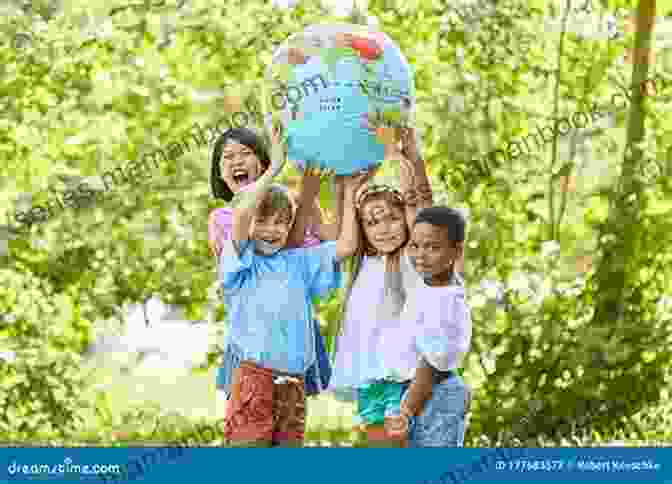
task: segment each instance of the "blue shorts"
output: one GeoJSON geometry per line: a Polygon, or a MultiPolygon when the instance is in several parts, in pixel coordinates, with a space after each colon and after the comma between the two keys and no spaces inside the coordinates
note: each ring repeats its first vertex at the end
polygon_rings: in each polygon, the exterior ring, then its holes
{"type": "Polygon", "coordinates": [[[459,375],[455,375],[433,386],[431,399],[426,403],[422,413],[410,419],[408,443],[408,447],[460,447],[464,444],[466,414],[468,409],[467,402],[470,397],[470,391],[459,375]]]}
{"type": "Polygon", "coordinates": [[[379,380],[368,384],[363,385],[357,389],[357,414],[362,423],[368,425],[384,424],[386,411],[399,411],[402,396],[408,387],[408,383],[400,383],[392,381],[383,380],[379,380]]]}

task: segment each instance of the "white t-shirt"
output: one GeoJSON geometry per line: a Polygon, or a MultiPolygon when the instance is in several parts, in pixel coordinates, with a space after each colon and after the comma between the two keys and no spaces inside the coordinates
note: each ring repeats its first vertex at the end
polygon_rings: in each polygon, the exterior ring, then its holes
{"type": "Polygon", "coordinates": [[[407,288],[406,303],[400,316],[401,326],[412,328],[414,343],[418,356],[422,356],[435,368],[440,371],[455,370],[461,366],[461,357],[469,350],[472,331],[470,311],[465,299],[465,291],[462,285],[429,286],[421,279],[410,265],[408,258],[404,257],[405,270],[401,273],[407,275],[411,270],[414,276],[413,284],[403,284],[407,288]]]}
{"type": "Polygon", "coordinates": [[[403,381],[407,379],[408,370],[417,364],[417,356],[413,350],[408,334],[400,330],[399,315],[394,316],[385,306],[385,259],[381,257],[365,257],[349,297],[342,325],[342,334],[338,335],[336,356],[330,388],[357,387],[372,381],[385,378],[403,381]]]}

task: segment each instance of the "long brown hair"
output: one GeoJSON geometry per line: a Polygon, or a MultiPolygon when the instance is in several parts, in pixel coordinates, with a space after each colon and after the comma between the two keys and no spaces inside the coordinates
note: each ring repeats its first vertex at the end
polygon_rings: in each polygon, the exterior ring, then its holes
{"type": "MultiPolygon", "coordinates": [[[[368,191],[364,191],[358,199],[357,207],[355,211],[357,222],[359,226],[359,241],[357,250],[354,255],[347,260],[346,271],[348,274],[348,279],[344,291],[344,295],[339,312],[335,333],[328,335],[328,345],[333,359],[336,353],[336,342],[341,332],[343,322],[345,318],[348,304],[355,283],[361,271],[363,260],[365,256],[372,257],[380,254],[367,239],[363,228],[362,211],[366,203],[377,198],[383,198],[393,207],[397,207],[404,213],[405,209],[405,205],[402,194],[397,190],[391,187],[387,186],[385,191],[375,191],[375,188],[380,188],[381,186],[371,185],[374,190],[368,191]]],[[[406,223],[405,239],[401,246],[402,248],[407,244],[410,237],[410,229],[406,223]]]]}

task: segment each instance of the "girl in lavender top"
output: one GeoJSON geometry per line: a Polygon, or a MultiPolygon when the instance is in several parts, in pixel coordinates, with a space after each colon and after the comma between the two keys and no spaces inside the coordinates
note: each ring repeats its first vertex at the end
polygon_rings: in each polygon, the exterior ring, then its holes
{"type": "MultiPolygon", "coordinates": [[[[228,130],[219,137],[214,146],[211,161],[211,189],[214,197],[230,202],[236,193],[253,191],[257,180],[268,170],[270,163],[269,154],[260,136],[252,130],[244,128],[234,128],[228,130]]],[[[319,245],[322,240],[336,240],[340,221],[343,191],[342,178],[336,177],[337,199],[337,224],[323,224],[319,208],[315,203],[311,221],[307,226],[306,235],[300,247],[311,247],[319,245]]],[[[309,369],[305,381],[307,395],[315,395],[327,387],[331,374],[331,368],[322,337],[319,331],[319,324],[316,319],[313,324],[317,356],[317,363],[309,369]]],[[[227,206],[213,209],[209,216],[209,243],[212,254],[219,259],[224,243],[231,239],[233,210],[227,206]]],[[[218,372],[216,385],[219,396],[227,402],[230,396],[229,389],[233,370],[240,364],[240,357],[227,345],[224,352],[224,361],[218,372]]]]}

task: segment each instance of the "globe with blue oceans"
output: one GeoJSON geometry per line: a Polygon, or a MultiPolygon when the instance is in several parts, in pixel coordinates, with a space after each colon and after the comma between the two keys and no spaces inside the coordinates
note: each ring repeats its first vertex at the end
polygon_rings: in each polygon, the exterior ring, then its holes
{"type": "Polygon", "coordinates": [[[265,78],[268,84],[266,105],[272,118],[282,125],[285,136],[288,159],[302,169],[309,163],[324,170],[332,170],[338,175],[348,175],[380,164],[384,156],[384,128],[410,126],[416,104],[412,70],[398,46],[386,34],[358,25],[342,23],[314,25],[291,37],[275,51],[265,78]]]}

